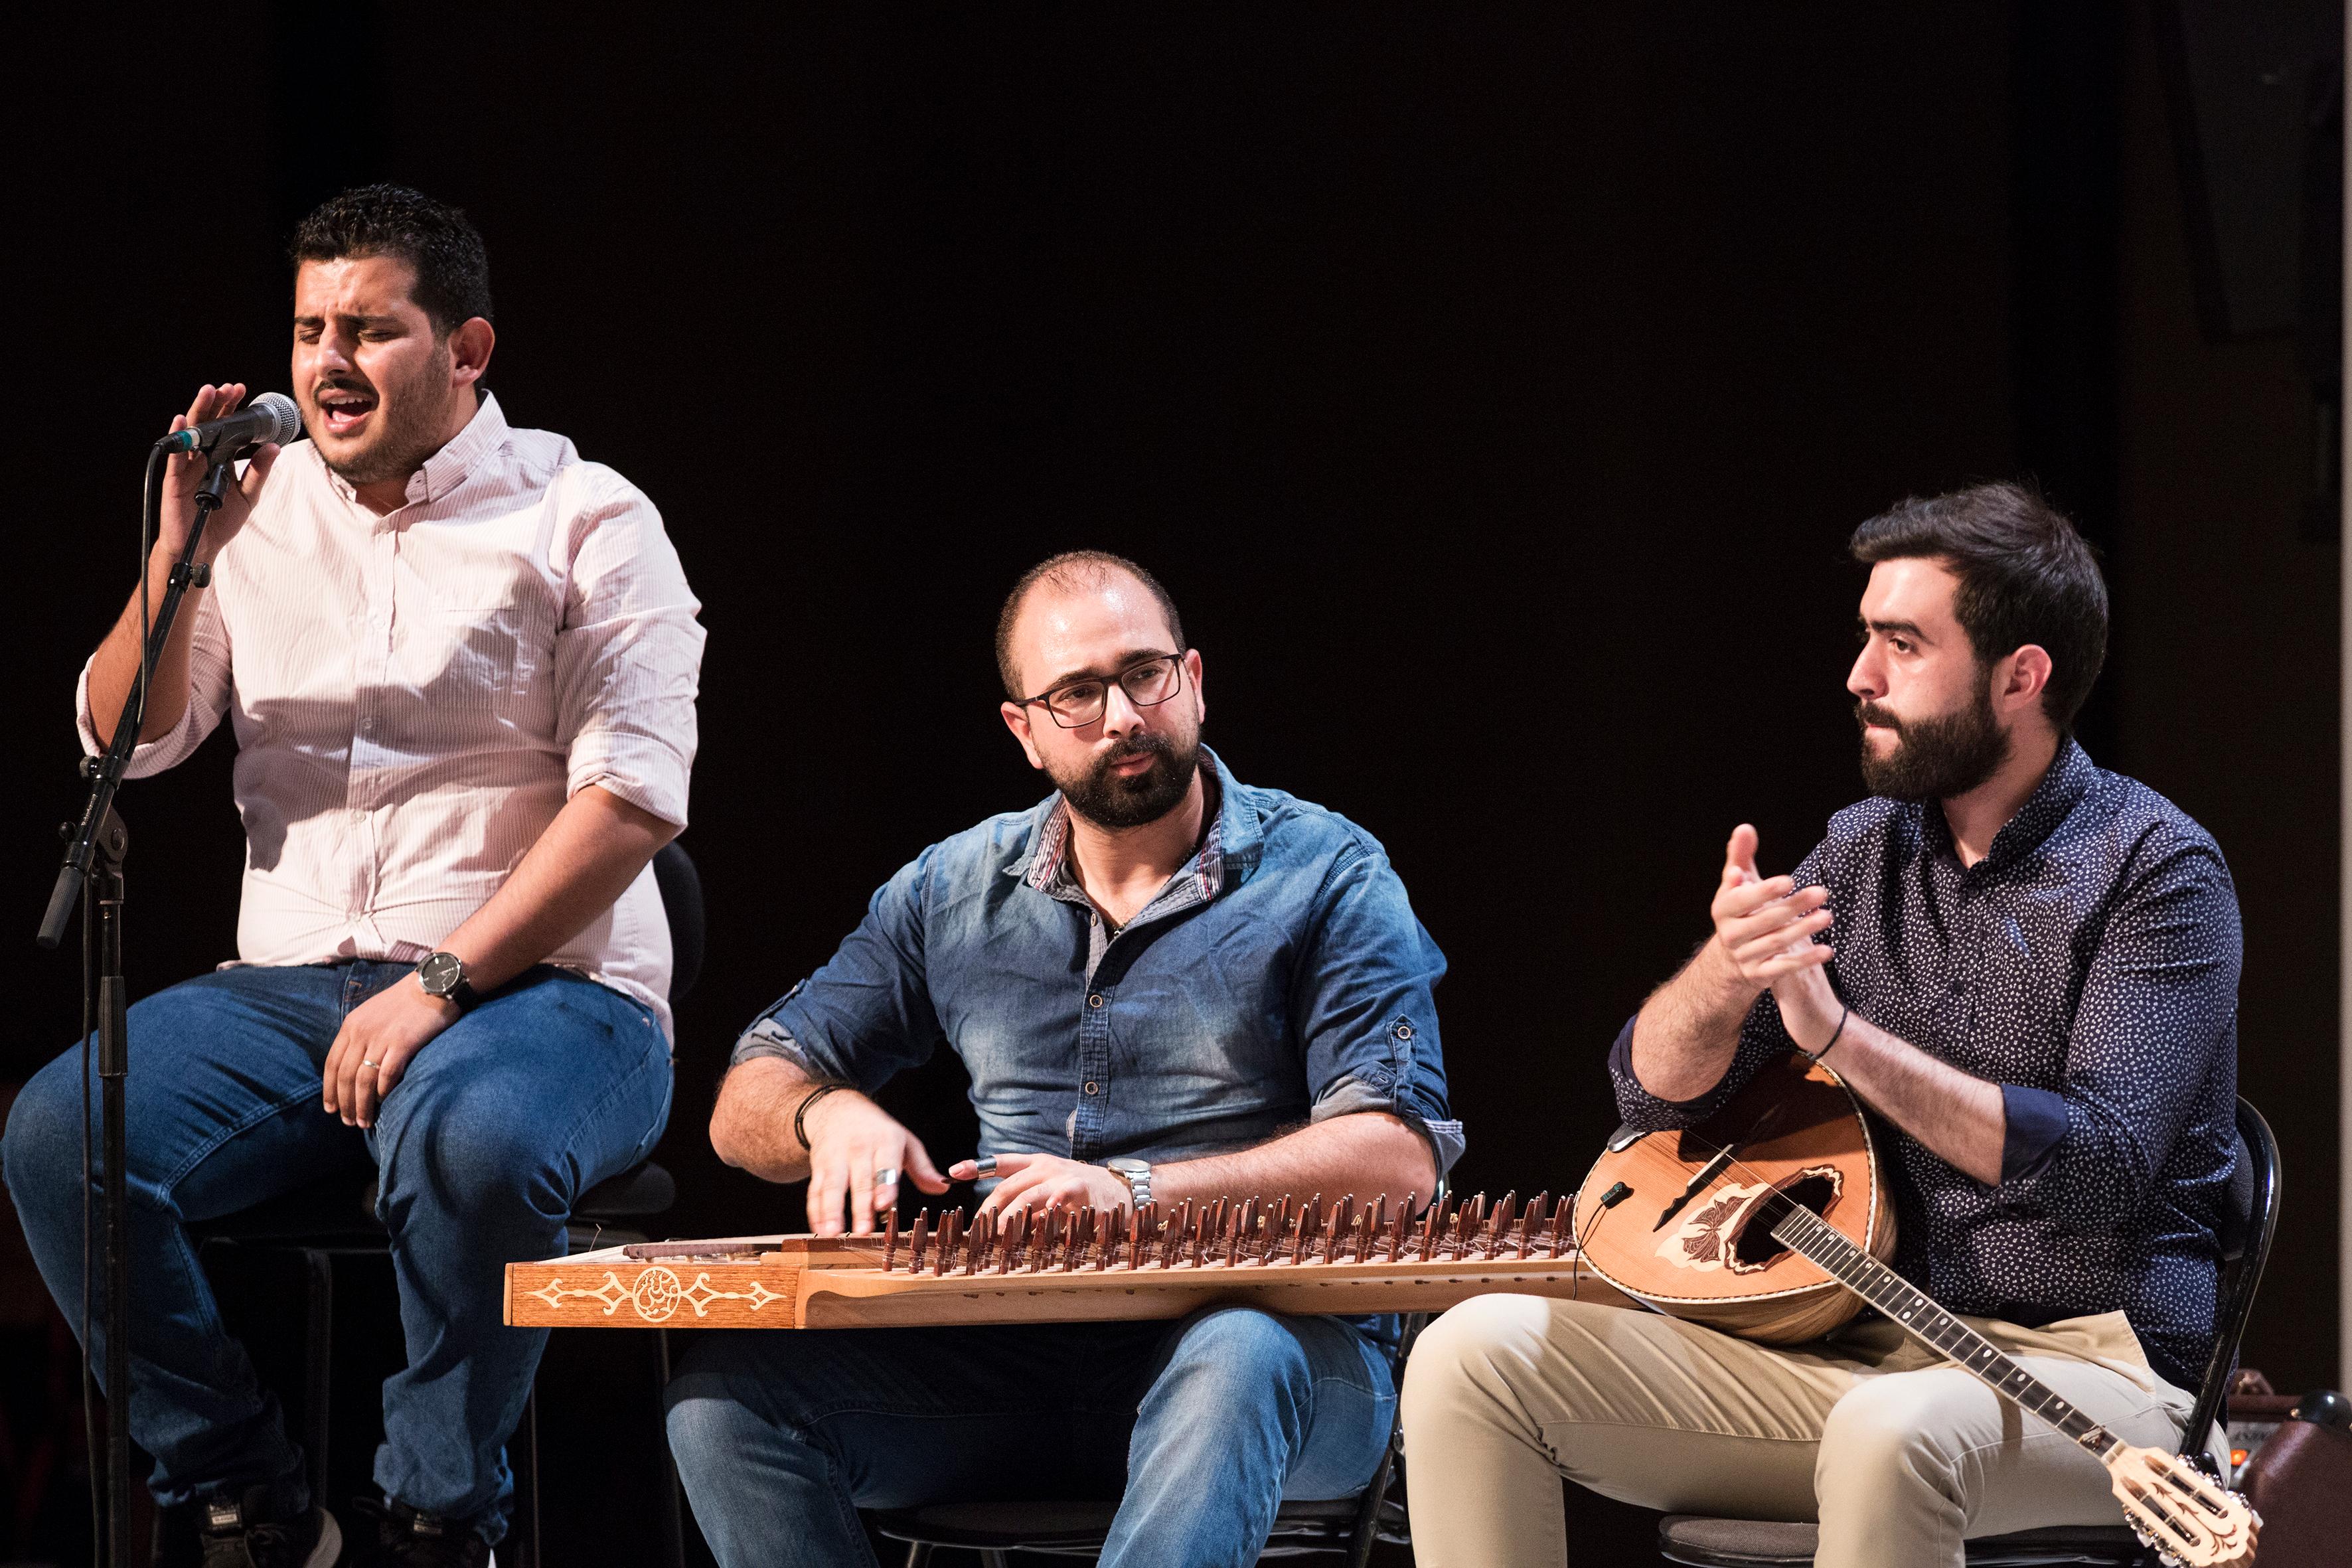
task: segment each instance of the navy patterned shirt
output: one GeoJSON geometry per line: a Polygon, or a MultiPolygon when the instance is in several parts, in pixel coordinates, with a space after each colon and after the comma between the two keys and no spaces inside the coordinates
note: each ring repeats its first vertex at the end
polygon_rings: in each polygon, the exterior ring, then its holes
{"type": "MultiPolygon", "coordinates": [[[[1874,798],[1842,811],[1794,874],[1797,886],[1824,885],[1836,917],[1831,981],[1854,1014],[2001,1089],[2007,1125],[2000,1182],[1987,1186],[1882,1121],[1898,1218],[1897,1268],[1949,1310],[2032,1325],[2121,1309],[2161,1375],[2193,1390],[2212,1346],[2220,1222],[2233,1166],[2240,920],[2232,884],[2214,840],[2179,809],[2139,783],[2099,768],[2068,738],[2039,786],[1975,867],[1958,861],[1941,807],[1874,798]]],[[[1699,1121],[1792,1044],[1769,991],[1750,1012],[1725,1079],[1699,1100],[1671,1103],[1646,1093],[1632,1073],[1630,1021],[1610,1057],[1620,1110],[1631,1125],[1656,1131],[1699,1121]]]]}

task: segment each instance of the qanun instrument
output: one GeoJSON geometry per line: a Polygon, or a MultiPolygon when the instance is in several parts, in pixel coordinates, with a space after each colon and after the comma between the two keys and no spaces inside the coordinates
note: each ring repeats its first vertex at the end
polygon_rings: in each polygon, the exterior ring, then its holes
{"type": "Polygon", "coordinates": [[[794,1235],[635,1244],[507,1267],[505,1321],[525,1327],[685,1327],[807,1329],[1168,1319],[1228,1301],[1294,1314],[1438,1311],[1476,1294],[1510,1293],[1575,1298],[1633,1306],[1575,1257],[1568,1199],[1477,1196],[1416,1211],[1414,1197],[1392,1210],[1386,1196],[1360,1207],[1351,1196],[1269,1206],[1255,1200],[1101,1210],[983,1211],[968,1225],[961,1211],[920,1212],[904,1233],[893,1211],[881,1236],[822,1237],[794,1235]]]}
{"type": "Polygon", "coordinates": [[[2023,1408],[2041,1416],[2100,1459],[2133,1530],[2169,1564],[2205,1568],[2252,1562],[2261,1519],[2247,1502],[2179,1455],[2119,1440],[1887,1265],[1895,1237],[1878,1149],[1859,1102],[1827,1067],[1794,1058],[1768,1068],[1706,1122],[1675,1132],[1620,1131],[1591,1171],[1573,1207],[1581,1260],[1622,1293],[1673,1315],[1771,1343],[1817,1338],[1867,1306],[2023,1408]]]}

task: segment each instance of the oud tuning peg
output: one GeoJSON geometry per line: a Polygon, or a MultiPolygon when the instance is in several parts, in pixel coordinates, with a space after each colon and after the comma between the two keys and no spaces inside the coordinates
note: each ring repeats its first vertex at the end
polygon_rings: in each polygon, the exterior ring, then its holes
{"type": "Polygon", "coordinates": [[[885,1235],[885,1274],[893,1271],[898,1238],[899,1215],[895,1205],[887,1214],[885,1235]]]}
{"type": "Polygon", "coordinates": [[[922,1266],[929,1216],[928,1208],[919,1211],[911,1233],[910,1242],[909,1272],[919,1272],[922,1266]]]}
{"type": "Polygon", "coordinates": [[[1572,1199],[1564,1196],[1555,1206],[1548,1231],[1547,1250],[1550,1257],[1557,1258],[1562,1256],[1568,1241],[1568,1231],[1573,1211],[1572,1199]]]}
{"type": "Polygon", "coordinates": [[[1406,1227],[1417,1194],[1409,1192],[1402,1203],[1395,1212],[1386,1241],[1386,1256],[1390,1261],[1396,1261],[1402,1258],[1406,1227]]]}

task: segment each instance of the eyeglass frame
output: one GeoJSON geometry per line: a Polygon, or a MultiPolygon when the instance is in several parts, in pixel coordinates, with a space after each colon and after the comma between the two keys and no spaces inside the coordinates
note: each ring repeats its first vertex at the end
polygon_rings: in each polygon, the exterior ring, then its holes
{"type": "Polygon", "coordinates": [[[1089,675],[1072,678],[1034,697],[1013,699],[1014,705],[1025,708],[1032,705],[1045,705],[1056,728],[1066,730],[1081,729],[1100,721],[1108,710],[1108,689],[1116,684],[1124,692],[1126,676],[1149,665],[1164,660],[1173,665],[1174,684],[1163,697],[1149,701],[1138,700],[1131,692],[1127,694],[1129,704],[1139,710],[1162,705],[1183,691],[1183,662],[1191,648],[1171,653],[1156,653],[1134,660],[1118,672],[1108,677],[1089,675]],[[1053,706],[1051,699],[1058,692],[1088,681],[1099,681],[1106,687],[1101,699],[1102,711],[1083,721],[1065,722],[1061,712],[1053,706]]]}

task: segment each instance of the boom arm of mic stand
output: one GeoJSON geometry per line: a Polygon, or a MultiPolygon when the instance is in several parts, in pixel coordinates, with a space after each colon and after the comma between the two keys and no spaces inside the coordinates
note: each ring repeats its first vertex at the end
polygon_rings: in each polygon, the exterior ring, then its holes
{"type": "MultiPolygon", "coordinates": [[[[81,815],[68,828],[64,858],[36,940],[43,949],[53,949],[59,945],[98,855],[101,835],[107,832],[112,802],[136,746],[146,695],[142,679],[127,696],[106,752],[81,764],[89,785],[81,815]]],[[[225,455],[215,455],[195,496],[196,518],[155,613],[144,654],[144,669],[151,670],[160,661],[187,586],[208,582],[209,568],[194,560],[209,514],[220,505],[233,464],[225,455]]],[[[151,456],[147,501],[151,510],[160,505],[161,468],[170,455],[159,447],[151,456]]]]}

